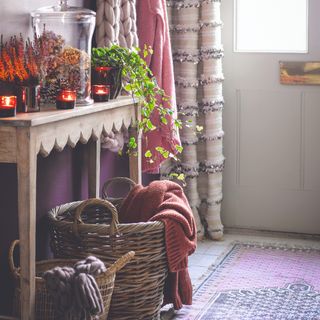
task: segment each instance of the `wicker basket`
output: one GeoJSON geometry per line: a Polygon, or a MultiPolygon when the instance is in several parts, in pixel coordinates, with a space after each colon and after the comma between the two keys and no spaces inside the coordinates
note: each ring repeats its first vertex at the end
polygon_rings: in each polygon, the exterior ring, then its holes
{"type": "Polygon", "coordinates": [[[134,181],[129,178],[125,177],[117,177],[109,179],[105,182],[102,188],[102,198],[110,202],[119,210],[124,198],[119,197],[115,198],[109,196],[109,188],[113,185],[119,185],[124,189],[128,191],[130,191],[136,184],[134,181]]]}
{"type": "MultiPolygon", "coordinates": [[[[47,291],[44,279],[41,276],[44,272],[58,266],[72,266],[78,261],[75,259],[55,259],[51,260],[40,261],[36,263],[36,320],[56,320],[57,318],[55,314],[52,298],[47,291]]],[[[103,301],[104,308],[104,312],[97,318],[101,320],[106,320],[107,318],[110,306],[111,298],[114,288],[116,273],[119,270],[134,257],[134,252],[130,252],[124,255],[109,267],[107,271],[95,277],[95,279],[100,290],[103,301]]],[[[14,297],[14,312],[16,312],[15,316],[20,317],[20,268],[15,266],[13,256],[15,247],[19,244],[19,240],[15,240],[11,245],[9,251],[9,266],[16,283],[16,287],[14,297]]],[[[67,320],[80,320],[70,316],[64,318],[67,320]]]]}
{"type": "Polygon", "coordinates": [[[52,241],[52,248],[55,256],[60,258],[65,257],[81,258],[86,256],[90,253],[101,259],[108,265],[129,250],[135,251],[135,258],[120,271],[117,276],[108,319],[119,320],[154,320],[160,318],[160,310],[163,300],[163,294],[164,284],[167,273],[167,260],[165,246],[164,226],[162,222],[154,222],[123,224],[119,224],[116,208],[108,201],[97,199],[90,199],[83,202],[74,202],[54,208],[49,213],[49,223],[51,227],[52,241]]]}

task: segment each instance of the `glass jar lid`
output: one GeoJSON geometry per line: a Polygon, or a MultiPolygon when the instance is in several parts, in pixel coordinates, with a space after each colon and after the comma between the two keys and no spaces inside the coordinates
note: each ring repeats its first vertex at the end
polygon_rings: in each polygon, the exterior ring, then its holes
{"type": "Polygon", "coordinates": [[[70,6],[68,5],[67,0],[60,0],[58,4],[54,6],[43,7],[35,10],[31,12],[31,17],[34,18],[58,19],[70,19],[75,21],[84,20],[96,16],[96,13],[93,11],[85,8],[70,6]]]}

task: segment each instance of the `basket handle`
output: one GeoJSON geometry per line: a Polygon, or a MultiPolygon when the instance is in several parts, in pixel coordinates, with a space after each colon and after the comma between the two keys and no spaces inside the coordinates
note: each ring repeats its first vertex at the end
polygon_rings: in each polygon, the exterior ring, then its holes
{"type": "Polygon", "coordinates": [[[104,199],[108,199],[109,197],[108,193],[108,189],[112,184],[117,183],[121,183],[129,185],[129,192],[136,184],[134,181],[129,178],[125,177],[113,177],[115,178],[108,179],[104,184],[102,188],[102,196],[104,199]]]}
{"type": "Polygon", "coordinates": [[[118,214],[116,208],[109,202],[105,200],[96,198],[92,198],[82,202],[76,209],[74,216],[74,221],[72,229],[74,234],[78,237],[79,237],[79,227],[78,229],[79,224],[83,224],[83,222],[81,218],[81,216],[85,208],[89,207],[87,206],[98,205],[104,207],[110,211],[112,216],[112,218],[110,226],[111,227],[110,232],[111,235],[118,233],[118,223],[119,225],[118,214]]]}
{"type": "Polygon", "coordinates": [[[114,273],[118,272],[120,270],[130,261],[134,258],[135,254],[135,252],[134,251],[130,251],[115,261],[107,270],[107,272],[114,273]]]}
{"type": "Polygon", "coordinates": [[[15,266],[14,259],[14,252],[15,248],[19,245],[20,241],[18,240],[14,240],[11,244],[9,248],[8,257],[9,268],[11,273],[15,279],[19,279],[19,268],[15,266]]]}

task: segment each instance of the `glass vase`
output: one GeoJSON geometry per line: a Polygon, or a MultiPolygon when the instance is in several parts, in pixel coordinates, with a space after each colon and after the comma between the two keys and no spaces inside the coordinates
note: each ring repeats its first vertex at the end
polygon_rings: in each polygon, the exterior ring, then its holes
{"type": "Polygon", "coordinates": [[[87,9],[69,6],[66,1],[61,1],[57,6],[45,7],[36,10],[31,13],[32,23],[38,38],[48,44],[47,53],[48,55],[44,61],[46,75],[43,82],[43,87],[41,91],[41,98],[46,103],[54,103],[57,95],[62,90],[75,90],[77,93],[77,105],[88,105],[92,103],[91,94],[91,45],[95,22],[95,12],[87,9]]]}

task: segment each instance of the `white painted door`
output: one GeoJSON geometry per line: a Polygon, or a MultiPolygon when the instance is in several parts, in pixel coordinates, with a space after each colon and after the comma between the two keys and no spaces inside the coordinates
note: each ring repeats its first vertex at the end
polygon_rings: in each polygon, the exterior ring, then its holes
{"type": "Polygon", "coordinates": [[[225,80],[224,89],[225,103],[224,116],[224,129],[226,133],[224,143],[224,153],[226,157],[226,167],[224,175],[224,199],[222,213],[222,218],[225,226],[246,228],[320,234],[320,86],[284,86],[279,83],[279,60],[310,61],[320,61],[320,0],[309,0],[309,54],[251,53],[233,53],[233,0],[222,0],[223,42],[225,50],[224,67],[225,80]]]}

